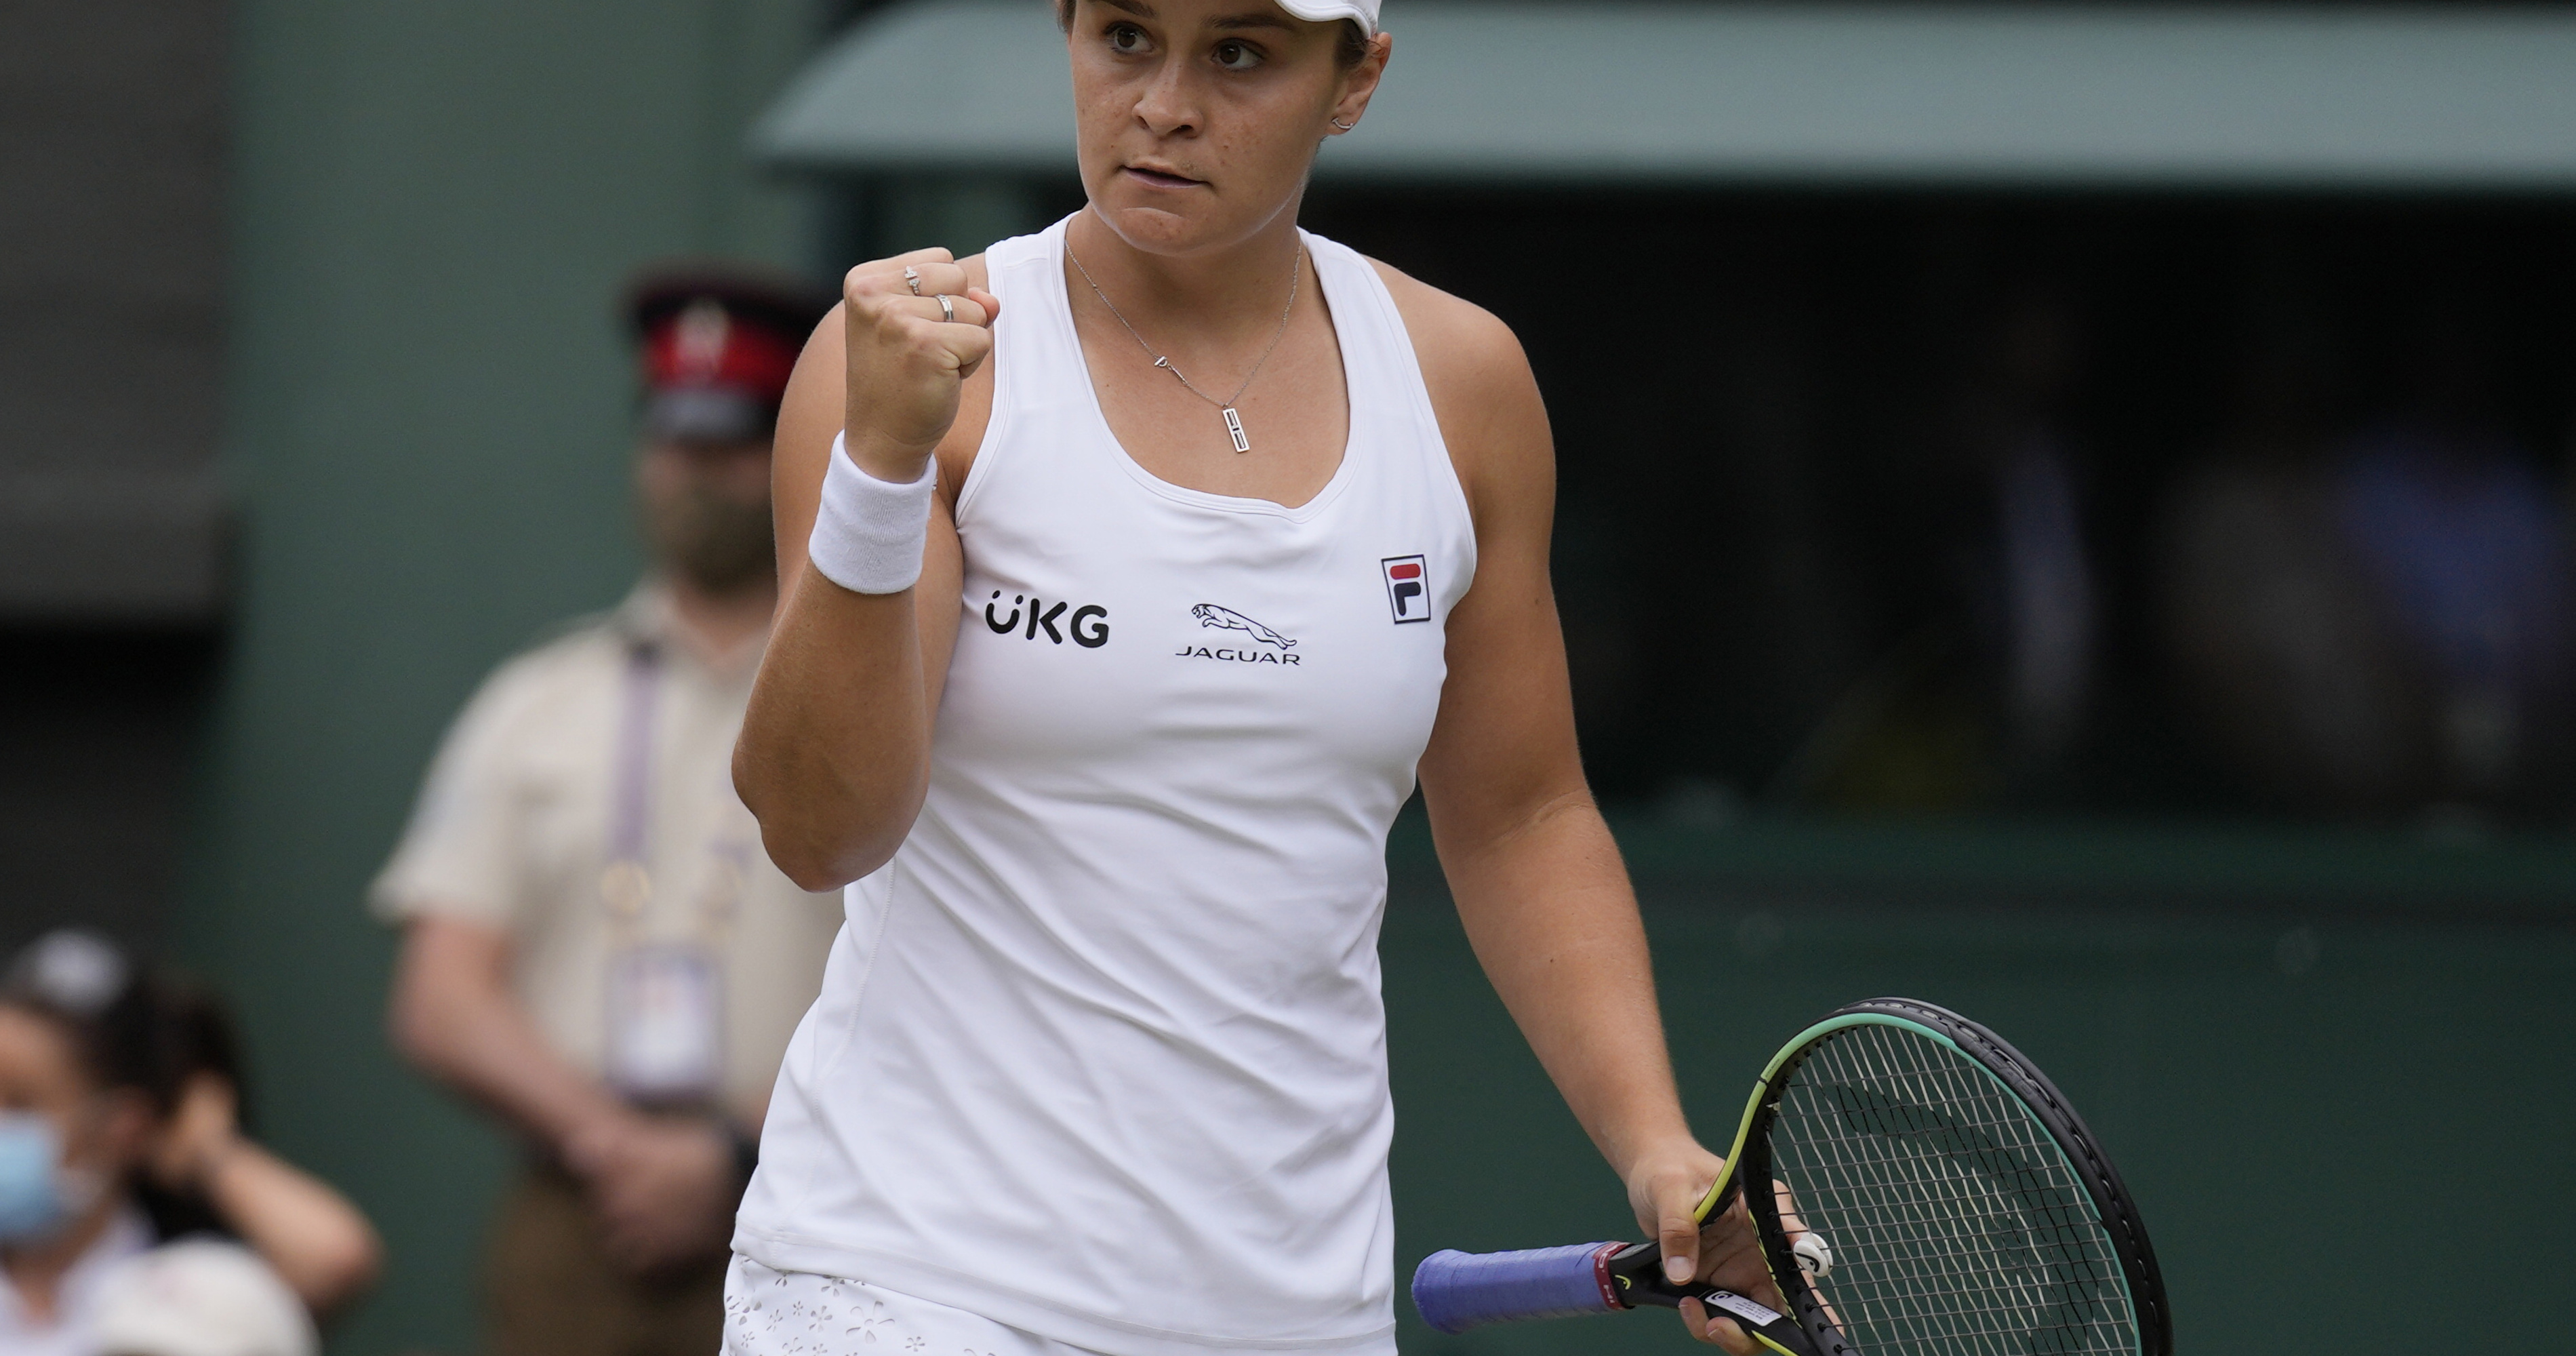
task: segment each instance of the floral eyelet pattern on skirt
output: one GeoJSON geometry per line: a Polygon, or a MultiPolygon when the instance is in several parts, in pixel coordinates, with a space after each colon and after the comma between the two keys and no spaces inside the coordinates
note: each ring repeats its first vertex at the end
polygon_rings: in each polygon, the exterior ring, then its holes
{"type": "Polygon", "coordinates": [[[779,1272],[738,1254],[731,1261],[725,1288],[724,1356],[1090,1356],[1094,1354],[961,1310],[875,1287],[860,1281],[800,1272],[779,1272]]]}

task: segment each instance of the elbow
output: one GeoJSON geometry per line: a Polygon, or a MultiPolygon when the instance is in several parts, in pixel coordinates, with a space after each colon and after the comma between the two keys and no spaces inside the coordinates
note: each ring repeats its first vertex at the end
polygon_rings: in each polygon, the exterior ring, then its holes
{"type": "Polygon", "coordinates": [[[733,769],[737,794],[760,824],[763,846],[772,863],[800,889],[817,893],[835,890],[873,872],[891,860],[910,831],[926,792],[926,768],[897,786],[873,785],[837,777],[814,779],[821,784],[790,788],[765,778],[747,740],[736,748],[733,769]]]}
{"type": "Polygon", "coordinates": [[[387,1012],[386,1033],[390,1045],[407,1062],[423,1072],[444,1079],[452,1066],[450,1038],[456,1027],[439,1012],[439,1006],[419,975],[405,975],[397,985],[387,1012]]]}
{"type": "Polygon", "coordinates": [[[311,1312],[319,1318],[340,1309],[373,1288],[382,1273],[383,1247],[372,1228],[361,1222],[352,1222],[345,1236],[316,1249],[314,1255],[304,1260],[289,1283],[311,1312]]]}
{"type": "Polygon", "coordinates": [[[774,865],[797,887],[813,894],[837,890],[883,867],[901,845],[903,833],[870,832],[825,836],[773,829],[768,820],[763,821],[763,844],[774,865]]]}

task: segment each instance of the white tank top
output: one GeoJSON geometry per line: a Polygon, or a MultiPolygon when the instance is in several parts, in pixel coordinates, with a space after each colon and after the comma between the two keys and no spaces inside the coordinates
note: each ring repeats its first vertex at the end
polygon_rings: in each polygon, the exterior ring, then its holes
{"type": "Polygon", "coordinates": [[[959,635],[936,725],[927,801],[891,864],[852,886],[822,990],[787,1053],[734,1246],[768,1267],[860,1279],[1114,1356],[1206,1351],[1392,1353],[1392,1223],[1385,1162],[1392,1131],[1378,956],[1386,831],[1413,784],[1443,689],[1445,619],[1474,571],[1473,527],[1401,318],[1375,268],[1345,246],[1305,237],[1341,346],[1351,416],[1348,448],[1327,487],[1299,508],[1193,491],[1157,479],[1126,455],[1101,414],[1068,307],[1060,224],[987,252],[999,296],[993,417],[956,506],[965,564],[959,635]]]}

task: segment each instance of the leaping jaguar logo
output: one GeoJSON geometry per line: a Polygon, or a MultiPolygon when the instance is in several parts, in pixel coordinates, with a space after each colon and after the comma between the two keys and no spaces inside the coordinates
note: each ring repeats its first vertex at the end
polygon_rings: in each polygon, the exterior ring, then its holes
{"type": "Polygon", "coordinates": [[[1283,650],[1293,648],[1298,642],[1241,614],[1217,605],[1202,603],[1192,607],[1191,613],[1204,627],[1244,631],[1258,642],[1271,645],[1283,650]]]}

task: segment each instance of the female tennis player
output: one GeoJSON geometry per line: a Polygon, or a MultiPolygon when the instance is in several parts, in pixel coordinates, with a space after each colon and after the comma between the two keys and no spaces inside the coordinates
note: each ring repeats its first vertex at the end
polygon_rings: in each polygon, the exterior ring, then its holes
{"type": "MultiPolygon", "coordinates": [[[[1385,834],[1418,778],[1458,910],[1491,980],[1677,1268],[1753,1294],[1769,1289],[1739,1217],[1700,1236],[1691,1213],[1721,1164],[1690,1135],[1676,1098],[1631,887],[1580,771],[1548,566],[1554,455],[1539,392],[1514,336],[1490,315],[1295,225],[1317,147],[1358,125],[1391,55],[1374,0],[1067,0],[1084,210],[964,262],[927,250],[859,266],[800,360],[777,437],[782,578],[792,581],[737,752],[734,775],[778,865],[809,890],[847,885],[847,922],[783,1069],[735,1241],[728,1352],[1391,1353],[1390,1101],[1378,961],[1385,834]]],[[[1693,1335],[1749,1352],[1740,1331],[1690,1305],[1693,1335]]],[[[921,52],[974,98],[975,53],[921,52]]],[[[1635,298],[1604,292],[1602,343],[1635,298]]],[[[1586,286],[1591,264],[1532,260],[1586,286]]]]}

